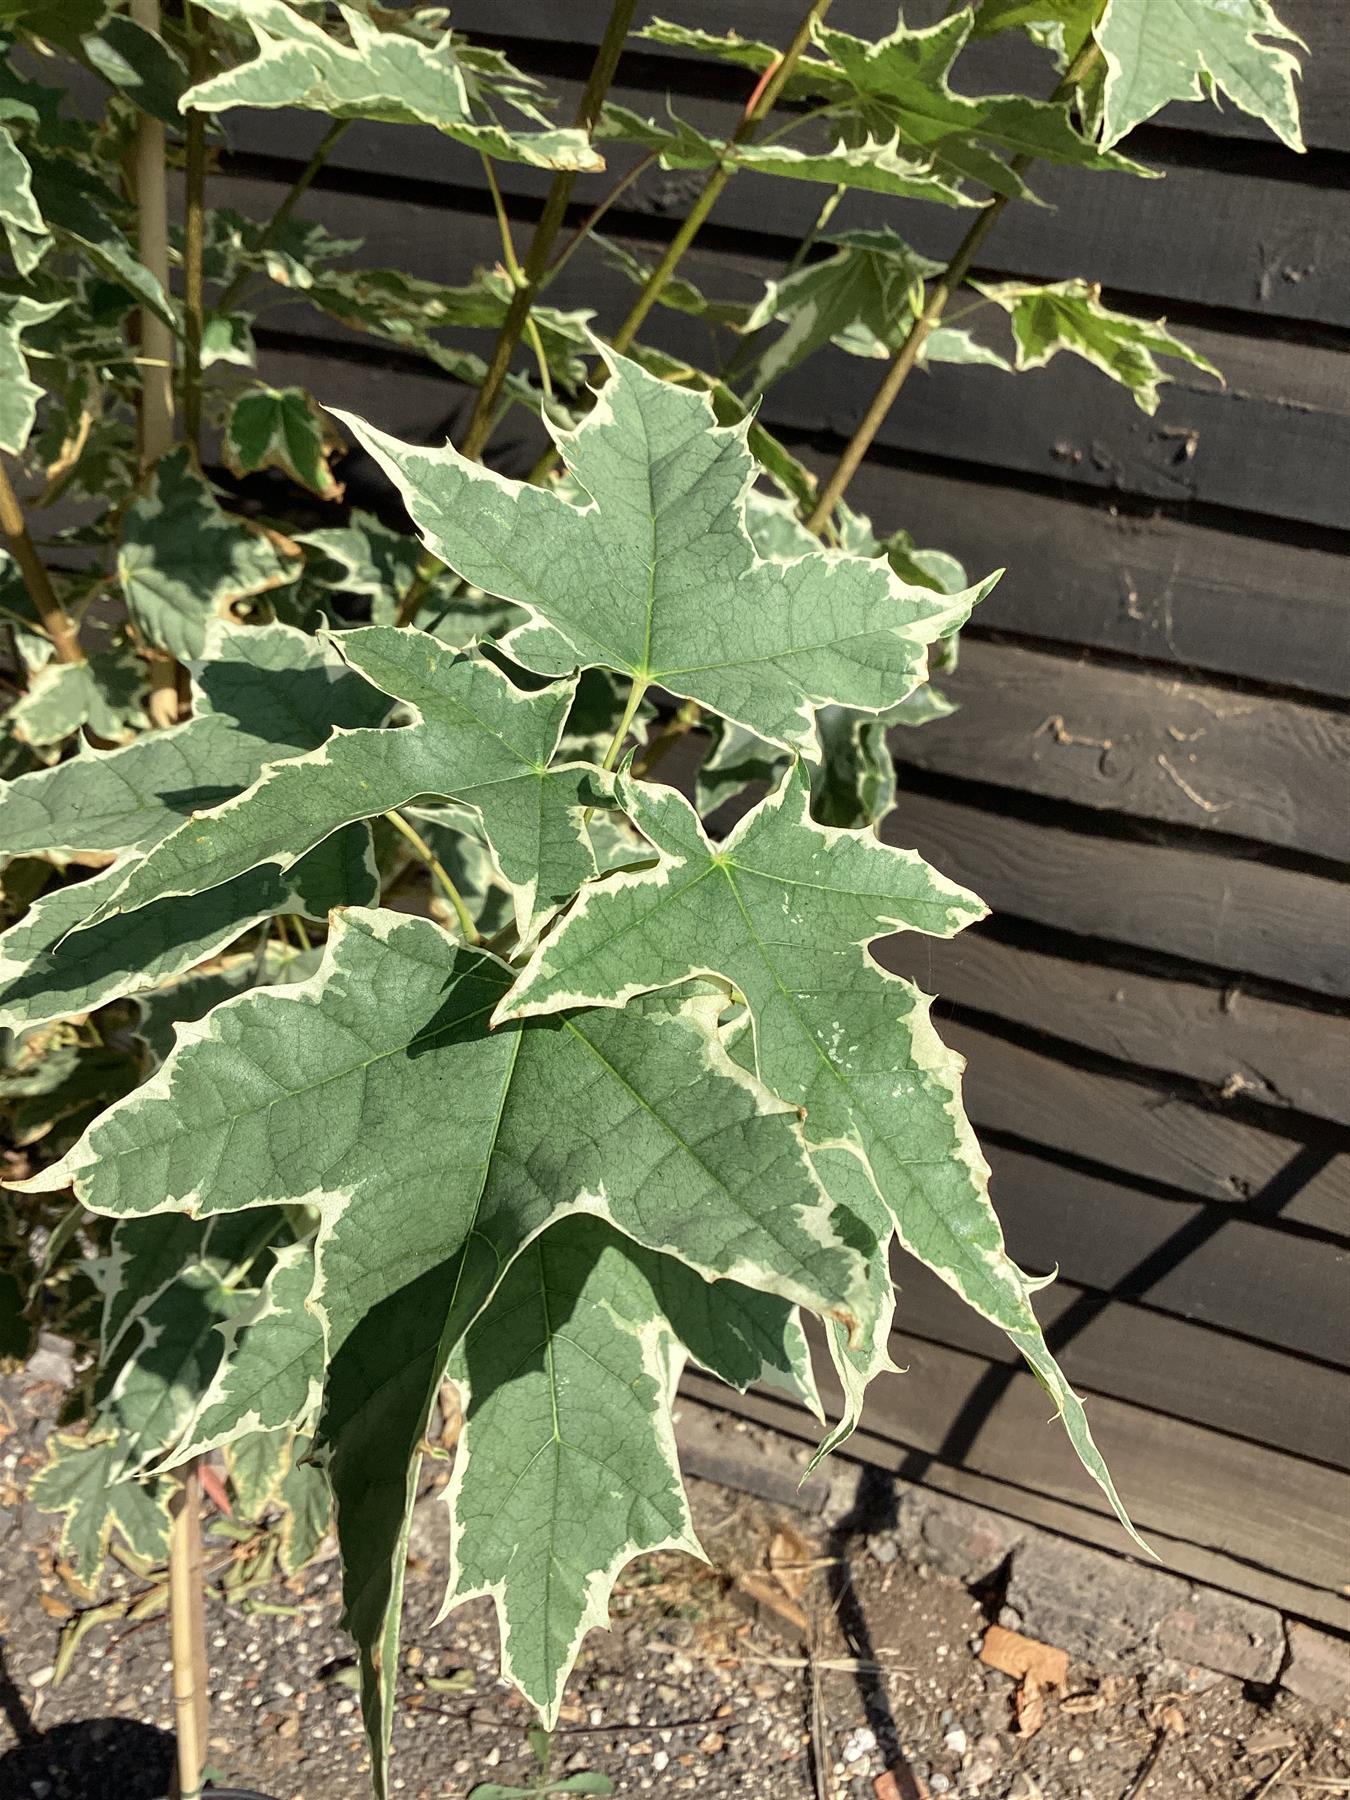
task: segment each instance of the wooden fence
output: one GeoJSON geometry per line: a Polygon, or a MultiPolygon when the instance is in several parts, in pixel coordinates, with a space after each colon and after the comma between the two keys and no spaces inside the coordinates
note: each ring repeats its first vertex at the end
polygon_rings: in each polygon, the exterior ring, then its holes
{"type": "MultiPolygon", "coordinates": [[[[1071,359],[1014,380],[988,369],[938,369],[910,385],[849,496],[878,522],[1006,575],[964,639],[953,718],[896,737],[903,795],[885,830],[988,898],[994,919],[950,944],[893,940],[881,959],[944,997],[937,1017],[969,1062],[968,1104],[988,1152],[1012,1251],[1028,1268],[1061,1270],[1040,1310],[1132,1509],[1170,1565],[1349,1630],[1350,1201],[1347,916],[1350,468],[1350,3],[1284,0],[1281,10],[1310,46],[1304,101],[1310,153],[1299,158],[1232,109],[1172,108],[1131,142],[1166,181],[1052,171],[1037,184],[1052,207],[1015,206],[989,241],[983,274],[1100,279],[1112,304],[1169,319],[1226,373],[1226,385],[1182,374],[1150,421],[1098,373],[1071,359]]],[[[896,1358],[910,1373],[880,1384],[855,1447],[881,1465],[1098,1543],[1122,1543],[1008,1347],[919,1269],[903,1267],[896,1358]]],[[[498,257],[496,229],[475,156],[430,132],[355,126],[304,206],[338,233],[366,239],[364,259],[451,281],[498,257]]],[[[464,394],[442,377],[298,312],[292,330],[262,334],[267,368],[406,437],[440,439],[464,416],[464,394]]],[[[823,191],[742,174],[729,186],[686,271],[718,296],[747,297],[779,271],[823,191]]],[[[572,99],[584,77],[608,0],[457,0],[455,26],[490,39],[572,99]]],[[[830,352],[772,390],[764,416],[809,461],[826,467],[878,378],[878,366],[830,352]]],[[[212,189],[216,201],[265,217],[324,126],[320,118],[254,115],[212,189]]],[[[668,92],[695,121],[722,128],[745,97],[741,75],[654,49],[624,58],[617,98],[659,111],[668,92]]],[[[698,178],[651,171],[608,220],[612,235],[649,258],[687,205],[698,178]]],[[[784,41],[796,14],[792,0],[663,0],[667,16],[784,41]]],[[[837,227],[887,222],[939,256],[961,227],[939,209],[854,194],[835,215],[837,227]]],[[[633,295],[626,278],[582,253],[549,296],[615,322],[633,295]]],[[[537,214],[546,176],[502,165],[508,208],[523,230],[537,214]]],[[[810,1421],[776,1398],[733,1399],[718,1400],[804,1436],[810,1421]]],[[[650,335],[705,358],[706,327],[667,313],[650,335]]],[[[839,0],[840,24],[876,34],[895,18],[879,0],[839,0]]],[[[985,58],[993,83],[1023,76],[1003,39],[985,58]]],[[[348,492],[365,501],[382,492],[372,470],[351,464],[348,492]]],[[[502,460],[517,469],[536,447],[522,424],[502,460]]],[[[605,179],[578,187],[578,217],[605,179]]]]}

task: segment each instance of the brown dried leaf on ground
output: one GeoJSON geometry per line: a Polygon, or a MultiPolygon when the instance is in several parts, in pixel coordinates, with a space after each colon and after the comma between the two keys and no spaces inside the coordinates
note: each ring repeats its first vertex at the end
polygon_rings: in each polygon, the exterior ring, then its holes
{"type": "Polygon", "coordinates": [[[799,1601],[809,1585],[813,1571],[817,1565],[813,1547],[805,1537],[788,1525],[780,1525],[774,1533],[768,1549],[768,1566],[789,1600],[799,1601]]]}
{"type": "Polygon", "coordinates": [[[996,1625],[988,1627],[980,1652],[981,1662],[1019,1681],[1013,1702],[1018,1735],[1025,1739],[1035,1734],[1046,1722],[1046,1693],[1065,1688],[1068,1672],[1067,1652],[996,1625]]]}

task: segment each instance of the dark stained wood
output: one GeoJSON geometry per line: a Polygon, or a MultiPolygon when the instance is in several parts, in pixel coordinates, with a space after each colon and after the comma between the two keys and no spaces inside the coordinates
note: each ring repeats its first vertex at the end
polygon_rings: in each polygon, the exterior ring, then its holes
{"type": "MultiPolygon", "coordinates": [[[[1175,1419],[1185,1419],[1340,1469],[1350,1468],[1350,1434],[1346,1430],[1346,1377],[1344,1369],[1315,1364],[1146,1309],[1106,1299],[1061,1280],[1038,1295],[1035,1308],[1067,1377],[1075,1387],[1129,1401],[1175,1419]]],[[[1022,1367],[1015,1346],[922,1265],[906,1258],[898,1272],[897,1317],[903,1328],[892,1335],[891,1356],[903,1368],[911,1338],[962,1350],[1008,1368],[1022,1367]]],[[[1342,1324],[1342,1362],[1350,1350],[1350,1325],[1342,1324]]]]}
{"type": "Polygon", "coordinates": [[[1147,1303],[1150,1307],[1324,1362],[1346,1362],[1345,1284],[1350,1275],[1350,1248],[1236,1217],[1232,1208],[1215,1203],[1170,1199],[1000,1144],[986,1145],[992,1172],[992,1193],[1014,1260],[1037,1274],[1060,1273],[1080,1286],[1147,1303]]]}
{"type": "MultiPolygon", "coordinates": [[[[1312,146],[1350,150],[1350,86],[1344,50],[1350,15],[1344,0],[1281,0],[1277,13],[1308,45],[1300,91],[1305,140],[1312,146]]],[[[598,41],[610,11],[608,0],[570,0],[561,18],[555,0],[516,0],[506,18],[496,0],[456,0],[455,27],[472,35],[510,35],[523,54],[562,41],[587,48],[598,41]]],[[[1048,91],[1056,77],[1047,59],[1017,33],[1008,33],[971,47],[963,54],[957,86],[967,92],[1048,91]]],[[[1170,105],[1160,117],[1167,126],[1194,134],[1248,137],[1275,144],[1266,126],[1226,102],[1223,107],[1189,104],[1170,105]]],[[[787,41],[800,13],[795,0],[736,0],[735,27],[742,35],[780,45],[787,41]]],[[[830,22],[857,35],[876,37],[893,27],[893,8],[868,0],[836,0],[830,22]]],[[[706,0],[663,0],[659,16],[711,30],[706,0]]],[[[650,44],[635,47],[685,69],[714,68],[710,61],[650,44]]],[[[906,17],[919,24],[926,16],[919,6],[906,8],[906,17]]]]}
{"type": "Polygon", "coordinates": [[[873,951],[882,965],[950,1001],[1150,1070],[1186,1076],[1219,1090],[1350,1125],[1350,1020],[1244,991],[1239,983],[1222,983],[1111,966],[1051,953],[1057,940],[1043,946],[1005,943],[976,926],[947,941],[906,934],[883,940],[873,951]]]}
{"type": "Polygon", "coordinates": [[[1145,1083],[1080,1068],[965,1024],[947,1020],[942,1027],[943,1038],[967,1058],[966,1103],[976,1127],[1013,1135],[1029,1146],[1044,1145],[1140,1179],[1222,1201],[1336,1232],[1350,1232],[1350,1155],[1271,1133],[1222,1111],[1201,1108],[1145,1083]]]}
{"type": "MultiPolygon", "coordinates": [[[[1342,1527],[1350,1497],[1350,1476],[1102,1395],[1089,1398],[1089,1418],[1124,1502],[1146,1536],[1156,1530],[1336,1594],[1350,1578],[1350,1543],[1342,1527]]],[[[1032,1490],[1104,1515],[1109,1509],[1080,1467],[1063,1431],[1047,1414],[1046,1396],[1032,1375],[1000,1368],[995,1384],[986,1359],[916,1339],[905,1340],[906,1375],[880,1378],[868,1419],[868,1438],[918,1453],[911,1459],[890,1458],[890,1465],[918,1475],[929,1458],[1007,1482],[1011,1490],[1004,1509],[1016,1512],[1016,1490],[1032,1490]]],[[[700,1399],[715,1396],[731,1409],[809,1436],[815,1422],[791,1401],[756,1393],[748,1407],[706,1376],[688,1376],[685,1383],[700,1399]]]]}
{"type": "MultiPolygon", "coordinates": [[[[1269,1451],[1235,1444],[1224,1436],[1157,1420],[1142,1410],[1105,1400],[1091,1404],[1094,1425],[1113,1463],[1129,1465],[1127,1500],[1136,1500],[1151,1546],[1165,1568],[1344,1632],[1350,1631],[1350,1599],[1327,1582],[1325,1522],[1337,1512],[1317,1516],[1319,1508],[1345,1509],[1344,1477],[1269,1451]],[[1286,1538],[1269,1502],[1301,1492],[1305,1468],[1321,1477],[1286,1538]],[[1254,1494],[1261,1514],[1254,1518],[1233,1496],[1254,1494]]],[[[1057,1427],[1047,1423],[1043,1390],[1008,1405],[982,1452],[959,1465],[935,1459],[906,1421],[909,1437],[890,1436],[890,1420],[867,1423],[831,1461],[864,1463],[1118,1554],[1128,1553],[1124,1534],[1076,1468],[1066,1445],[1062,1460],[1046,1447],[1057,1427]]],[[[785,1398],[755,1391],[743,1397],[706,1376],[689,1373],[681,1387],[682,1402],[753,1421],[800,1443],[816,1443],[821,1433],[809,1413],[785,1398]]],[[[959,1375],[972,1383],[978,1361],[961,1358],[939,1369],[913,1364],[911,1377],[959,1375]]],[[[922,1427],[925,1440],[941,1434],[944,1420],[922,1427]]],[[[946,1411],[948,1424],[960,1409],[958,1395],[946,1411]]],[[[886,1383],[894,1394],[903,1378],[886,1383]]]]}
{"type": "Polygon", "coordinates": [[[1076,804],[1226,833],[1340,860],[1350,856],[1350,717],[1341,713],[1005,644],[966,642],[956,671],[940,683],[961,710],[920,730],[897,728],[890,736],[895,757],[910,766],[1072,801],[1076,804]]]}
{"type": "MultiPolygon", "coordinates": [[[[886,448],[933,455],[1171,502],[1194,499],[1321,525],[1350,526],[1350,502],[1341,470],[1350,460],[1350,354],[1196,329],[1189,340],[1226,372],[1227,388],[1189,370],[1165,388],[1157,415],[1150,420],[1120,388],[1082,360],[1060,355],[1049,368],[1016,377],[1017,406],[1008,405],[1010,376],[985,368],[939,366],[910,387],[877,439],[886,448]],[[1249,450],[1258,437],[1265,449],[1259,464],[1249,450]],[[1313,407],[1320,426],[1315,437],[1306,427],[1313,407]]],[[[499,255],[494,224],[486,216],[419,217],[412,207],[362,196],[358,204],[329,190],[306,198],[306,213],[345,231],[364,230],[371,258],[447,279],[499,255]]],[[[774,385],[763,414],[774,427],[847,436],[878,382],[879,365],[831,349],[774,385]]],[[[603,327],[616,325],[633,299],[632,284],[588,247],[571,260],[549,292],[552,304],[595,308],[603,327]]],[[[684,260],[685,273],[708,292],[751,300],[781,267],[780,261],[696,251],[684,260]]],[[[663,311],[654,316],[650,339],[675,353],[706,363],[710,347],[706,325],[683,314],[663,311]]]]}
{"type": "Polygon", "coordinates": [[[1166,953],[1239,974],[1252,974],[1334,996],[1350,995],[1350,961],[1344,948],[1350,901],[1345,885],[1329,878],[1168,842],[1133,841],[1003,814],[934,795],[909,791],[881,827],[885,840],[917,849],[945,873],[975,889],[994,910],[1061,930],[1166,953]]]}
{"type": "MultiPolygon", "coordinates": [[[[1170,165],[1160,180],[1046,167],[1034,174],[1033,186],[1045,204],[1009,208],[982,255],[981,268],[1048,279],[1082,275],[1124,292],[1159,297],[1155,313],[1180,300],[1281,319],[1350,325],[1350,248],[1339,226],[1343,192],[1252,173],[1235,180],[1221,168],[1170,165]]],[[[472,150],[417,128],[360,124],[349,130],[333,154],[332,169],[397,180],[414,171],[419,180],[483,192],[482,168],[472,150]]],[[[819,185],[750,174],[733,179],[719,200],[711,222],[725,229],[795,239],[807,231],[828,191],[819,185]]],[[[970,212],[853,190],[830,223],[832,231],[887,223],[932,257],[950,255],[969,222],[970,212]]],[[[654,170],[643,175],[626,194],[610,225],[616,232],[637,215],[678,219],[702,183],[699,172],[654,170]]],[[[322,127],[302,128],[286,115],[253,114],[246,143],[253,154],[303,155],[322,127]]],[[[714,134],[735,126],[738,107],[691,96],[675,96],[671,104],[694,124],[714,134]]],[[[611,170],[577,182],[577,201],[592,204],[635,159],[631,147],[615,143],[605,152],[611,170]]],[[[548,188],[548,172],[502,163],[498,176],[509,199],[538,200],[548,188]]],[[[666,95],[618,86],[615,101],[655,117],[665,110],[666,95]]],[[[580,92],[580,83],[552,82],[568,114],[580,92]]]]}
{"type": "MultiPolygon", "coordinates": [[[[1344,554],[1160,515],[1142,516],[1109,505],[1027,491],[923,468],[896,468],[868,461],[855,479],[848,497],[884,531],[904,525],[922,541],[960,556],[973,576],[1001,566],[1006,571],[978,615],[987,628],[1123,652],[1176,668],[1247,677],[1350,699],[1350,581],[1344,554]]],[[[793,446],[813,468],[824,470],[829,459],[799,443],[793,446]]]]}

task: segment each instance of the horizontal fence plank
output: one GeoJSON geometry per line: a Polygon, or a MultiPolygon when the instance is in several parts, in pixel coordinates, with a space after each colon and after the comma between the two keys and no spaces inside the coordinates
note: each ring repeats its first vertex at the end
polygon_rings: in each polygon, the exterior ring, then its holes
{"type": "MultiPolygon", "coordinates": [[[[1037,1296],[1036,1309],[1049,1341],[1072,1386],[1105,1395],[1341,1469],[1350,1468],[1350,1435],[1345,1428],[1350,1379],[1343,1368],[1325,1367],[1185,1321],[1109,1299],[1060,1280],[1037,1296]]],[[[902,1368],[910,1338],[964,1351],[1011,1370],[1023,1366],[1014,1345],[921,1264],[905,1258],[897,1272],[897,1329],[890,1344],[893,1358],[902,1368]]]]}
{"type": "MultiPolygon", "coordinates": [[[[1343,554],[1157,515],[1143,516],[1094,501],[1030,492],[931,470],[868,461],[857,471],[848,498],[885,532],[904,525],[923,542],[959,555],[974,576],[1003,565],[1006,571],[978,615],[992,629],[1130,654],[1182,669],[1245,677],[1338,698],[1350,698],[1350,565],[1343,554]]],[[[822,474],[830,460],[804,443],[792,448],[822,474]]]]}
{"type": "Polygon", "coordinates": [[[1012,1256],[1022,1266],[1040,1275],[1058,1271],[1073,1283],[1341,1367],[1347,1362],[1347,1318],[1343,1298],[1350,1271],[1350,1248],[1235,1216],[1233,1208],[1218,1203],[1171,1199],[995,1142],[985,1145],[992,1172],[992,1192],[1012,1256]]]}
{"type": "Polygon", "coordinates": [[[1350,858],[1350,716],[1292,702],[1260,697],[1012,645],[972,641],[963,645],[958,668],[939,685],[959,705],[960,711],[921,730],[898,728],[889,737],[896,760],[930,772],[950,774],[1107,810],[1241,836],[1330,858],[1350,858]]]}
{"type": "Polygon", "coordinates": [[[1344,945],[1350,895],[1339,881],[1200,848],[1090,833],[911,790],[901,792],[897,807],[881,827],[887,841],[918,849],[943,872],[975,889],[995,911],[1094,938],[1162,952],[1227,971],[1251,974],[1332,996],[1350,995],[1350,961],[1344,945]]]}
{"type": "Polygon", "coordinates": [[[1080,1068],[963,1023],[947,1019],[941,1029],[946,1042],[967,1058],[966,1107],[977,1128],[996,1130],[1146,1181],[1249,1208],[1255,1216],[1283,1218],[1334,1232],[1350,1233],[1350,1154],[1268,1132],[1230,1114],[1193,1105],[1151,1085],[1080,1068]]]}
{"type": "MultiPolygon", "coordinates": [[[[1089,1396],[1089,1419],[1124,1500],[1145,1535],[1155,1528],[1181,1539],[1334,1592],[1350,1578],[1350,1550],[1341,1523],[1350,1504],[1350,1480],[1342,1473],[1104,1396],[1089,1396]]],[[[927,1458],[964,1467],[1101,1513],[1107,1510],[1082,1472],[1060,1426],[1047,1416],[1044,1391],[1030,1374],[997,1372],[996,1399],[986,1412],[982,1390],[992,1367],[984,1358],[906,1338],[907,1375],[880,1379],[871,1392],[864,1425],[870,1436],[917,1452],[915,1474],[927,1458]]],[[[783,1423],[800,1411],[796,1430],[810,1432],[810,1416],[790,1401],[758,1395],[751,1415],[783,1423]]],[[[692,1377],[687,1387],[701,1397],[723,1399],[730,1410],[744,1410],[711,1378],[692,1377]]]]}
{"type": "MultiPolygon", "coordinates": [[[[1345,1474],[1110,1399],[1090,1398],[1092,1427],[1134,1518],[1167,1568],[1250,1596],[1342,1630],[1350,1630],[1346,1539],[1341,1524],[1350,1503],[1350,1483],[1345,1474]]],[[[911,1341],[907,1376],[886,1378],[873,1390],[862,1429],[845,1447],[845,1455],[1119,1552],[1126,1548],[1122,1531],[1079,1467],[1059,1425],[1047,1420],[1045,1393],[1030,1375],[1016,1375],[959,1462],[941,1451],[962,1432],[962,1417],[990,1366],[980,1358],[911,1341]]],[[[819,1440],[819,1429],[807,1411],[784,1397],[756,1391],[743,1397],[707,1376],[689,1373],[681,1389],[692,1401],[763,1424],[807,1444],[819,1440]]]]}
{"type": "MultiPolygon", "coordinates": [[[[1350,246],[1338,222],[1346,201],[1343,190],[1214,168],[1170,165],[1159,180],[1046,166],[1030,178],[1044,205],[1019,204],[1006,211],[981,255],[979,268],[1052,280],[1080,274],[1111,289],[1154,297],[1158,312],[1177,302],[1228,308],[1268,318],[1337,326],[1350,326],[1350,246]]],[[[331,156],[330,169],[395,181],[414,171],[420,180],[485,191],[481,165],[471,150],[416,127],[358,124],[348,131],[331,156]]],[[[828,190],[820,185],[743,171],[725,188],[711,223],[746,235],[743,247],[752,251],[755,234],[797,239],[808,231],[828,190]]],[[[970,221],[969,211],[850,190],[831,222],[831,231],[888,224],[936,259],[950,256],[970,221]]],[[[703,181],[701,172],[652,168],[625,193],[609,227],[640,214],[657,219],[682,217],[703,181]]],[[[313,121],[294,114],[248,114],[248,134],[236,125],[230,137],[250,152],[304,160],[320,133],[313,121]]],[[[605,150],[608,172],[579,179],[574,192],[578,203],[592,204],[637,157],[631,147],[613,143],[605,150]]],[[[693,123],[713,133],[734,129],[739,108],[718,101],[679,97],[672,104],[693,123]]],[[[548,189],[549,173],[519,164],[500,164],[497,174],[508,199],[539,200],[548,189]]],[[[650,115],[664,112],[666,96],[618,86],[615,101],[650,115]]],[[[560,82],[561,116],[570,116],[582,91],[578,82],[560,82]]]]}
{"type": "MultiPolygon", "coordinates": [[[[877,437],[884,448],[1059,479],[1089,489],[1111,489],[1166,502],[1197,500],[1319,525],[1350,526],[1350,507],[1341,470],[1350,460],[1350,353],[1198,330],[1187,335],[1228,376],[1228,387],[1189,373],[1167,386],[1156,417],[1143,415],[1125,392],[1080,359],[1061,356],[1049,368],[1013,377],[986,368],[938,366],[912,385],[877,437]],[[1016,380],[1015,405],[1006,384],[1016,380]]],[[[460,214],[452,231],[443,216],[427,218],[405,204],[327,192],[306,199],[306,214],[368,238],[372,258],[455,280],[500,253],[488,218],[460,214]]],[[[880,379],[879,365],[828,349],[774,385],[764,404],[764,418],[776,428],[850,434],[880,379]]],[[[603,329],[615,326],[635,296],[631,284],[588,246],[571,260],[549,292],[554,305],[595,308],[603,329]]],[[[696,251],[684,260],[684,273],[711,292],[752,299],[779,263],[696,251]]],[[[703,321],[663,310],[650,323],[650,341],[705,365],[713,348],[703,321]]]]}
{"type": "MultiPolygon", "coordinates": [[[[1350,698],[1350,595],[1344,558],[1328,551],[1249,537],[1161,517],[1141,518],[1100,505],[997,487],[938,473],[869,462],[858,473],[849,496],[885,530],[904,524],[926,542],[961,555],[974,574],[1004,564],[1008,570],[981,612],[982,621],[996,628],[1119,650],[1187,667],[1248,676],[1350,698]]],[[[305,212],[337,230],[354,225],[367,233],[366,255],[375,263],[399,264],[428,277],[451,279],[495,254],[495,232],[489,220],[461,216],[452,235],[435,209],[321,192],[306,197],[305,212]]],[[[223,202],[261,218],[278,197],[271,183],[233,179],[219,183],[223,202]]],[[[822,471],[829,460],[802,443],[792,446],[822,471]]]]}
{"type": "MultiPolygon", "coordinates": [[[[1105,1551],[1123,1561],[1132,1560],[1115,1517],[972,1470],[938,1463],[874,1434],[867,1423],[832,1454],[826,1469],[844,1489],[855,1474],[860,1488],[878,1472],[924,1482],[926,1487],[982,1508],[1015,1523],[1009,1535],[1015,1542],[1019,1523],[1047,1530],[1105,1551]]],[[[749,1431],[753,1455],[764,1454],[771,1469],[783,1468],[783,1480],[794,1464],[799,1468],[821,1435],[814,1419],[784,1399],[755,1391],[745,1397],[722,1389],[712,1379],[690,1371],[680,1387],[675,1415],[678,1447],[685,1469],[736,1486],[747,1464],[744,1452],[734,1447],[742,1431],[749,1431]],[[723,1453],[729,1418],[736,1420],[729,1455],[723,1453]]],[[[1350,1598],[1170,1535],[1163,1527],[1152,1528],[1148,1542],[1166,1568],[1193,1581],[1260,1601],[1294,1618],[1310,1620],[1338,1631],[1350,1631],[1350,1598]]],[[[843,1539],[841,1555],[855,1555],[861,1532],[843,1539]]]]}
{"type": "Polygon", "coordinates": [[[908,933],[883,940],[873,952],[884,966],[949,1001],[1147,1069],[1188,1077],[1219,1090],[1350,1126],[1350,1020],[1244,991],[1239,983],[1207,983],[1178,974],[1152,973],[1052,954],[1050,948],[1002,941],[976,927],[945,941],[908,933]]]}
{"type": "MultiPolygon", "coordinates": [[[[1305,139],[1311,146],[1350,149],[1350,85],[1344,59],[1345,36],[1350,30],[1350,9],[1345,0],[1280,0],[1279,15],[1308,46],[1300,89],[1305,139]]],[[[555,0],[517,0],[505,22],[497,0],[456,0],[455,26],[472,35],[502,36],[504,26],[523,52],[546,50],[559,41],[588,46],[598,42],[610,12],[608,0],[572,0],[561,20],[555,0]]],[[[956,85],[964,92],[1049,92],[1056,74],[1048,59],[1017,33],[1007,33],[971,47],[962,56],[956,85]]],[[[1250,137],[1273,143],[1266,126],[1231,105],[1172,104],[1159,117],[1168,126],[1198,134],[1250,137]]],[[[742,35],[782,45],[789,39],[801,12],[794,0],[737,0],[735,27],[742,35]]],[[[894,27],[894,7],[871,0],[836,0],[830,23],[861,36],[877,38],[894,27]]],[[[725,21],[710,17],[706,0],[662,0],[658,16],[705,29],[723,29],[725,21]]],[[[708,59],[666,50],[660,45],[633,46],[670,63],[697,70],[713,67],[708,59]]],[[[917,25],[942,11],[914,5],[905,8],[906,19],[917,25]]],[[[647,17],[640,11],[636,22],[640,27],[647,17]]]]}

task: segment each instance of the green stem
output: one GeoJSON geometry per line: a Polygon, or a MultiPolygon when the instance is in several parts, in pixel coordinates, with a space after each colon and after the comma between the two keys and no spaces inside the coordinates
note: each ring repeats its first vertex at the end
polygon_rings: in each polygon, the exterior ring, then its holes
{"type": "MultiPolygon", "coordinates": [[[[925,342],[941,320],[950,301],[963,282],[986,239],[1011,197],[1000,193],[980,212],[914,321],[866,411],[819,496],[805,526],[818,535],[823,531],[917,363],[925,342]]],[[[1100,56],[1095,42],[1090,37],[1073,61],[1051,98],[1057,101],[1069,97],[1100,56]]],[[[1009,167],[1020,175],[1034,159],[1026,153],[1013,158],[1009,167]]]]}
{"type": "Polygon", "coordinates": [[[397,811],[391,810],[383,816],[405,837],[428,868],[448,898],[454,910],[466,941],[473,946],[481,942],[480,935],[457,887],[428,843],[397,811]]]}
{"type": "Polygon", "coordinates": [[[44,632],[51,639],[58,661],[69,664],[83,662],[85,658],[79,642],[77,629],[58,599],[47,571],[28,532],[21,507],[4,461],[0,457],[0,524],[44,632]]]}
{"type": "Polygon", "coordinates": [[[767,68],[753,91],[720,161],[711,169],[703,190],[612,340],[614,350],[622,353],[635,337],[735,171],[734,150],[754,136],[761,121],[772,109],[811,38],[813,25],[825,15],[832,0],[813,0],[789,45],[778,60],[767,68]]]}
{"type": "Polygon", "coordinates": [[[607,772],[613,768],[649,684],[646,679],[635,675],[632,679],[623,714],[601,762],[601,769],[607,772]]]}
{"type": "MultiPolygon", "coordinates": [[[[298,204],[312,184],[337,143],[352,122],[347,119],[335,119],[321,139],[306,166],[263,229],[256,242],[255,250],[260,253],[274,243],[298,204]]],[[[218,298],[215,310],[224,313],[237,301],[253,271],[245,269],[237,273],[218,298]]]]}
{"type": "MultiPolygon", "coordinates": [[[[486,447],[494,424],[497,398],[549,263],[553,245],[564,219],[576,177],[576,171],[560,170],[554,177],[526,257],[522,277],[502,325],[460,449],[465,456],[476,461],[486,447]]],[[[637,0],[613,0],[610,16],[573,122],[577,128],[592,131],[614,75],[622,48],[630,27],[637,0]]]]}
{"type": "Polygon", "coordinates": [[[542,292],[555,280],[582,242],[591,236],[602,218],[622,196],[659,157],[659,149],[654,149],[647,152],[624,173],[579,225],[547,270],[539,285],[542,292]]]}
{"type": "MultiPolygon", "coordinates": [[[[185,132],[184,310],[185,332],[183,391],[184,434],[187,442],[200,456],[202,388],[202,343],[205,311],[203,270],[205,225],[206,143],[205,115],[195,110],[187,114],[185,132]]],[[[191,34],[190,75],[194,85],[206,78],[210,66],[206,38],[195,6],[185,7],[185,18],[191,34]]]]}

